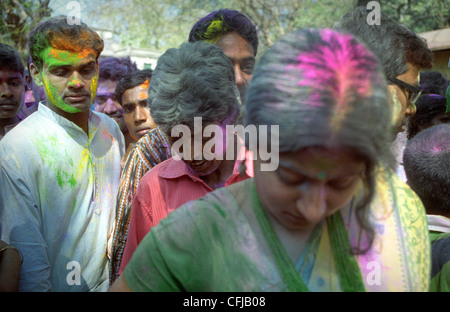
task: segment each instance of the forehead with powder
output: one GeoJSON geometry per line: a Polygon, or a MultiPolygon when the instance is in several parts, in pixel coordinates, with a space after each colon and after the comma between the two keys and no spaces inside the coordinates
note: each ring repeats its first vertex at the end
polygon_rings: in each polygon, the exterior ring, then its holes
{"type": "MultiPolygon", "coordinates": [[[[305,104],[313,106],[321,106],[328,105],[325,101],[332,98],[335,105],[335,117],[343,116],[347,114],[350,109],[349,104],[356,98],[368,98],[373,92],[373,82],[370,78],[377,70],[377,63],[371,53],[362,45],[355,41],[351,35],[339,34],[330,30],[323,30],[320,35],[322,40],[317,42],[310,47],[309,51],[303,51],[296,57],[295,62],[286,66],[286,73],[300,72],[294,76],[301,77],[297,83],[298,87],[305,87],[310,90],[308,99],[305,99],[305,104]]],[[[342,118],[336,118],[335,125],[336,127],[342,118]]]]}

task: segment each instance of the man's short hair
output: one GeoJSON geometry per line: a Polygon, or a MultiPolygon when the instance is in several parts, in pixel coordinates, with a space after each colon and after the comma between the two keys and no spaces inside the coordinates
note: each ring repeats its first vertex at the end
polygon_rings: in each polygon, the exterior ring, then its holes
{"type": "Polygon", "coordinates": [[[235,31],[243,38],[249,42],[252,47],[254,52],[254,56],[256,56],[258,48],[258,42],[257,29],[254,23],[244,14],[238,11],[230,9],[219,9],[221,10],[214,11],[210,13],[196,22],[191,29],[188,38],[188,42],[203,41],[214,43],[223,35],[229,32],[235,31]]]}
{"type": "Polygon", "coordinates": [[[420,132],[410,140],[408,141],[404,151],[403,164],[408,183],[421,199],[428,214],[450,215],[450,124],[439,124],[426,129],[420,132]]]}
{"type": "Polygon", "coordinates": [[[146,80],[150,81],[153,71],[150,69],[146,69],[144,70],[138,70],[128,74],[122,77],[119,81],[116,87],[115,92],[118,101],[122,106],[122,96],[126,90],[134,88],[145,83],[146,80]]]}
{"type": "Polygon", "coordinates": [[[28,49],[34,64],[35,64],[40,71],[43,66],[42,52],[49,47],[52,47],[56,49],[68,51],[75,53],[79,52],[86,48],[93,50],[96,54],[97,61],[104,47],[103,41],[97,33],[89,28],[86,24],[82,22],[69,25],[66,16],[58,16],[56,17],[52,17],[38,24],[30,33],[28,39],[28,49]]]}
{"type": "Polygon", "coordinates": [[[16,72],[20,72],[24,77],[24,67],[23,63],[19,54],[14,48],[9,45],[4,43],[0,43],[0,69],[13,71],[16,72]]]}
{"type": "Polygon", "coordinates": [[[367,22],[367,16],[369,12],[365,7],[359,7],[349,12],[334,24],[334,28],[343,31],[351,33],[365,44],[378,58],[383,68],[384,72],[386,78],[394,78],[408,71],[407,63],[410,63],[422,69],[430,69],[433,65],[433,52],[428,48],[425,40],[419,37],[413,32],[386,15],[380,14],[380,25],[369,25],[367,22]]]}
{"type": "Polygon", "coordinates": [[[136,63],[131,61],[131,59],[128,55],[128,57],[119,58],[115,57],[111,57],[103,58],[99,60],[99,80],[107,80],[118,81],[124,76],[130,73],[138,70],[136,63]]]}

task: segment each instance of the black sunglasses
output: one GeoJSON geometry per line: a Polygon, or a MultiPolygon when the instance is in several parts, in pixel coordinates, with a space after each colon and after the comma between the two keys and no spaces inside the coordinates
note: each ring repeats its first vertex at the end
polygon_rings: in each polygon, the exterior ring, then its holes
{"type": "Polygon", "coordinates": [[[415,104],[420,96],[422,92],[422,90],[418,87],[411,85],[403,81],[396,78],[388,78],[389,81],[397,85],[402,88],[403,88],[409,92],[409,100],[411,104],[415,104]]]}

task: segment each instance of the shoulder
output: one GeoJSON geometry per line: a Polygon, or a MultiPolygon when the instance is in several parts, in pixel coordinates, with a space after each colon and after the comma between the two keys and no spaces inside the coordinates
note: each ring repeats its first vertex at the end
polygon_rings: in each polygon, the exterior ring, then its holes
{"type": "Polygon", "coordinates": [[[144,183],[152,183],[156,180],[158,180],[161,178],[160,175],[165,172],[165,171],[170,164],[174,161],[172,158],[170,158],[158,164],[149,170],[145,173],[141,180],[141,184],[144,183]]]}
{"type": "MultiPolygon", "coordinates": [[[[34,150],[29,148],[34,145],[34,141],[38,140],[39,137],[43,136],[44,122],[41,117],[37,114],[32,114],[13,128],[8,132],[6,134],[0,142],[0,158],[10,156],[15,153],[26,154],[34,150]]],[[[47,123],[46,127],[50,126],[47,123]]]]}
{"type": "Polygon", "coordinates": [[[168,186],[163,182],[164,178],[161,177],[167,167],[171,163],[171,159],[168,159],[144,173],[137,185],[135,194],[136,200],[146,203],[150,204],[151,200],[150,200],[154,195],[158,198],[163,195],[165,188],[168,186]]]}
{"type": "Polygon", "coordinates": [[[380,203],[382,207],[387,208],[384,212],[385,215],[391,213],[393,207],[400,212],[408,211],[410,213],[409,220],[414,220],[418,218],[426,220],[425,209],[420,199],[417,195],[400,177],[390,170],[380,170],[376,177],[376,198],[380,203]]]}
{"type": "Polygon", "coordinates": [[[152,168],[157,165],[170,158],[171,156],[171,150],[169,140],[163,132],[157,127],[148,133],[137,142],[133,149],[131,153],[139,157],[141,161],[145,164],[148,169],[152,168]]]}

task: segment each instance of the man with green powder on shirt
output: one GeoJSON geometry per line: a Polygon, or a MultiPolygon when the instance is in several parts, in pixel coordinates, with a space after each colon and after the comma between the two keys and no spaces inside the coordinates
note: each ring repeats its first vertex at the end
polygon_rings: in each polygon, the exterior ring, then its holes
{"type": "Polygon", "coordinates": [[[20,249],[24,257],[19,283],[19,291],[105,291],[108,287],[109,260],[107,248],[115,217],[114,206],[120,174],[120,160],[124,153],[124,138],[118,126],[110,117],[90,110],[96,95],[98,79],[98,58],[103,49],[103,40],[83,23],[76,24],[68,23],[66,17],[55,17],[41,23],[29,34],[28,47],[32,60],[30,70],[36,84],[44,88],[47,101],[42,101],[37,112],[30,116],[6,135],[0,145],[0,219],[3,225],[2,239],[20,249]]]}

